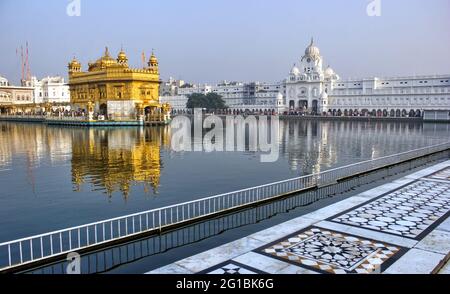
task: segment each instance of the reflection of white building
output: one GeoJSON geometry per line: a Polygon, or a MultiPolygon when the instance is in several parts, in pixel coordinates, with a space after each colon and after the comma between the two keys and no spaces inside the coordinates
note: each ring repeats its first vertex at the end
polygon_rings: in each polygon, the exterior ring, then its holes
{"type": "Polygon", "coordinates": [[[322,57],[319,48],[315,46],[312,40],[300,62],[292,68],[286,83],[286,109],[302,111],[313,113],[324,113],[339,115],[370,114],[380,116],[421,116],[424,111],[439,110],[450,110],[450,75],[435,76],[391,77],[343,80],[329,66],[324,70],[322,57]]]}

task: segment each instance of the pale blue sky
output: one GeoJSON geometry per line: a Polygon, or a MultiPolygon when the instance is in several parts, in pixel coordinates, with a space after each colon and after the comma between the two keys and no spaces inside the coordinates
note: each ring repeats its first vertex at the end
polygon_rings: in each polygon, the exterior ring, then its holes
{"type": "Polygon", "coordinates": [[[94,61],[103,53],[105,44],[115,56],[123,44],[132,65],[141,66],[141,53],[144,49],[148,55],[153,47],[159,59],[163,80],[171,76],[195,82],[216,82],[224,79],[247,81],[253,80],[276,81],[286,77],[293,63],[298,61],[313,35],[325,59],[325,64],[329,64],[343,77],[359,77],[379,75],[450,74],[450,0],[382,0],[381,17],[368,17],[365,9],[370,0],[316,0],[312,1],[292,0],[134,0],[81,0],[81,17],[68,17],[65,9],[71,0],[0,0],[0,74],[17,83],[20,78],[20,62],[15,49],[29,41],[32,73],[40,78],[46,75],[66,75],[68,62],[75,53],[85,68],[88,61],[94,61]]]}

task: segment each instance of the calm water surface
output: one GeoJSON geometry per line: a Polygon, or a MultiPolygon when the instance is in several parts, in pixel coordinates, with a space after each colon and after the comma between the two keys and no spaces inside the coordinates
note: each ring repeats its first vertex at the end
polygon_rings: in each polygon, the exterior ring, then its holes
{"type": "Polygon", "coordinates": [[[0,122],[0,242],[45,232],[191,200],[217,194],[321,171],[339,166],[448,141],[450,137],[450,126],[446,124],[430,124],[387,122],[357,122],[281,121],[279,141],[280,147],[280,159],[273,163],[260,163],[260,153],[252,152],[175,152],[171,150],[171,131],[169,127],[135,128],[72,128],[18,123],[0,122]]]}

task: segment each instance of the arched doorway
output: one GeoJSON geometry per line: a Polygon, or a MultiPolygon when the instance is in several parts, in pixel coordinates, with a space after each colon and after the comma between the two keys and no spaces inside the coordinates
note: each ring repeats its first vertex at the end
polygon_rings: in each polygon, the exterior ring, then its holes
{"type": "Polygon", "coordinates": [[[385,108],[383,111],[383,117],[387,117],[388,116],[388,112],[385,108]]]}
{"type": "Polygon", "coordinates": [[[346,108],[344,111],[344,116],[348,116],[349,114],[348,110],[346,108]]]}
{"type": "Polygon", "coordinates": [[[99,108],[99,114],[104,116],[107,117],[108,113],[107,105],[108,104],[104,103],[100,105],[99,108]]]}
{"type": "Polygon", "coordinates": [[[155,107],[148,106],[144,108],[145,120],[146,121],[155,121],[155,107]]]}
{"type": "MultiPolygon", "coordinates": [[[[294,100],[290,100],[289,103],[289,109],[293,110],[294,108],[295,110],[295,101],[294,100]]],[[[262,111],[261,109],[260,112],[262,111]]]]}
{"type": "Polygon", "coordinates": [[[318,114],[319,110],[318,107],[319,109],[318,104],[318,100],[313,100],[312,103],[312,110],[313,114],[318,114]]]}
{"type": "Polygon", "coordinates": [[[392,109],[390,112],[390,117],[395,117],[395,110],[392,109]]]}
{"type": "Polygon", "coordinates": [[[409,117],[415,117],[415,112],[412,108],[409,113],[409,117]]]}
{"type": "Polygon", "coordinates": [[[422,117],[422,113],[421,110],[417,109],[416,112],[416,117],[422,117]]]}
{"type": "Polygon", "coordinates": [[[407,111],[408,110],[404,109],[402,111],[402,117],[406,117],[407,115],[407,111]]]}
{"type": "Polygon", "coordinates": [[[394,116],[398,117],[401,117],[401,110],[397,109],[396,111],[396,115],[394,116]]]}
{"type": "Polygon", "coordinates": [[[307,109],[308,107],[308,101],[306,100],[300,100],[299,103],[299,109],[302,110],[302,111],[307,109]]]}

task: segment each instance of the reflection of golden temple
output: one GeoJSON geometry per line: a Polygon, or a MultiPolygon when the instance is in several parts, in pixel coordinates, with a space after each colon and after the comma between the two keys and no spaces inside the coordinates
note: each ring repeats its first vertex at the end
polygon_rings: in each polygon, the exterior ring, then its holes
{"type": "Polygon", "coordinates": [[[118,55],[117,59],[112,58],[107,47],[106,48],[104,55],[95,62],[88,64],[88,72],[81,72],[81,65],[75,58],[68,64],[69,74],[69,83],[71,95],[71,103],[81,112],[87,112],[86,114],[91,121],[94,117],[94,112],[105,119],[114,120],[137,120],[166,121],[170,119],[170,106],[159,104],[159,87],[160,83],[159,74],[159,65],[156,56],[152,53],[148,63],[148,67],[140,69],[133,69],[128,66],[128,58],[122,49],[118,55]]]}
{"type": "Polygon", "coordinates": [[[139,183],[144,185],[144,191],[146,192],[151,188],[155,194],[160,183],[160,173],[162,166],[160,155],[160,147],[169,142],[167,130],[160,128],[147,128],[143,129],[137,129],[131,133],[129,129],[92,129],[78,134],[80,137],[73,140],[72,147],[72,180],[76,190],[80,190],[83,183],[88,182],[94,186],[94,189],[104,190],[110,196],[115,192],[119,191],[123,194],[124,198],[128,198],[131,187],[139,183]]]}

